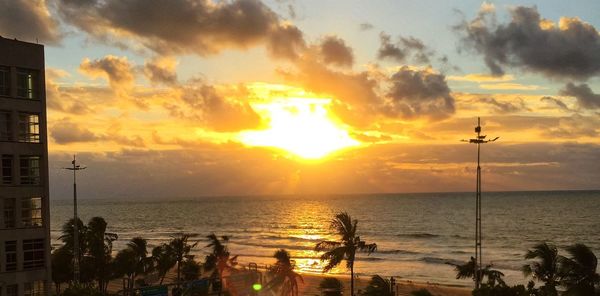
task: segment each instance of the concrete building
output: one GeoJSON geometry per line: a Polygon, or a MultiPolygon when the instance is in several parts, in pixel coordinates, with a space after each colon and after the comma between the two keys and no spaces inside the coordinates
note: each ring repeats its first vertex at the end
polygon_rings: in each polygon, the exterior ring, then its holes
{"type": "Polygon", "coordinates": [[[44,58],[44,49],[42,45],[7,39],[0,37],[0,154],[1,158],[0,181],[0,296],[49,295],[51,279],[50,270],[50,235],[48,163],[44,58]]]}

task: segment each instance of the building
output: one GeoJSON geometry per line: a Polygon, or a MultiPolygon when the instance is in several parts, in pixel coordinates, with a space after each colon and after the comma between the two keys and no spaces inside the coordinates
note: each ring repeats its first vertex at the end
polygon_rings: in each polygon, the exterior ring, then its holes
{"type": "Polygon", "coordinates": [[[7,39],[0,37],[0,152],[1,158],[0,181],[0,296],[49,295],[49,287],[51,282],[50,253],[49,187],[48,180],[48,163],[44,58],[44,49],[42,45],[7,39]]]}

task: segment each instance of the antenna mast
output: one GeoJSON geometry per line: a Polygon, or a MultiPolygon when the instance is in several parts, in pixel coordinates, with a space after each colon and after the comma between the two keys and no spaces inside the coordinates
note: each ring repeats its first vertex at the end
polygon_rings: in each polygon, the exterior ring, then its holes
{"type": "Polygon", "coordinates": [[[74,223],[73,238],[74,242],[73,246],[74,258],[74,282],[76,285],[79,284],[80,274],[80,257],[79,236],[79,232],[77,206],[77,197],[76,176],[76,172],[80,170],[86,169],[86,167],[82,167],[76,164],[76,158],[73,154],[72,167],[62,168],[64,169],[73,171],[73,189],[74,211],[74,223]]]}
{"type": "Polygon", "coordinates": [[[480,145],[483,144],[496,141],[499,137],[490,140],[486,140],[487,135],[481,135],[480,117],[477,118],[478,123],[475,128],[476,138],[461,141],[476,144],[477,144],[477,164],[476,197],[476,216],[475,223],[476,221],[475,234],[475,259],[474,274],[475,288],[479,288],[481,283],[482,277],[481,271],[483,266],[482,261],[482,244],[481,205],[481,194],[482,190],[481,181],[480,152],[480,145]]]}

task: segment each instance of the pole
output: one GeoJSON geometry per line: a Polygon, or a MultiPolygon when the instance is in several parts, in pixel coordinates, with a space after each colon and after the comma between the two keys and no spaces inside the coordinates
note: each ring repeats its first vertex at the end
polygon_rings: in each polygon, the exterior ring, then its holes
{"type": "Polygon", "coordinates": [[[476,183],[476,212],[475,223],[475,244],[474,273],[475,288],[480,288],[482,277],[482,268],[483,264],[482,257],[482,212],[481,208],[482,200],[481,193],[482,195],[481,168],[480,164],[481,144],[496,141],[499,137],[490,140],[486,140],[487,135],[481,135],[481,122],[479,116],[477,120],[477,125],[475,129],[477,136],[475,139],[463,140],[461,141],[477,144],[477,160],[476,183]]]}
{"type": "Polygon", "coordinates": [[[73,218],[74,222],[73,225],[73,255],[74,259],[73,263],[73,267],[74,275],[73,273],[74,280],[74,284],[78,286],[80,279],[80,259],[79,232],[79,228],[78,221],[79,223],[77,208],[77,196],[76,173],[78,170],[82,170],[86,168],[76,164],[76,157],[77,156],[73,155],[72,167],[68,167],[63,169],[72,170],[73,172],[73,203],[74,207],[73,218]]]}

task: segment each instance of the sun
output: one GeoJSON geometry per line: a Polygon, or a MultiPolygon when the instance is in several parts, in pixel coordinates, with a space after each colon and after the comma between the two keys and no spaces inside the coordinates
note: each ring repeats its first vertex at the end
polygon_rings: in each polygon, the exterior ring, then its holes
{"type": "Polygon", "coordinates": [[[359,145],[359,142],[351,138],[347,130],[340,124],[331,118],[327,108],[331,103],[331,99],[311,98],[279,98],[269,102],[252,104],[253,109],[269,120],[269,128],[262,130],[241,132],[239,136],[242,143],[251,146],[263,146],[279,148],[305,159],[316,159],[324,157],[337,150],[359,145]]]}

